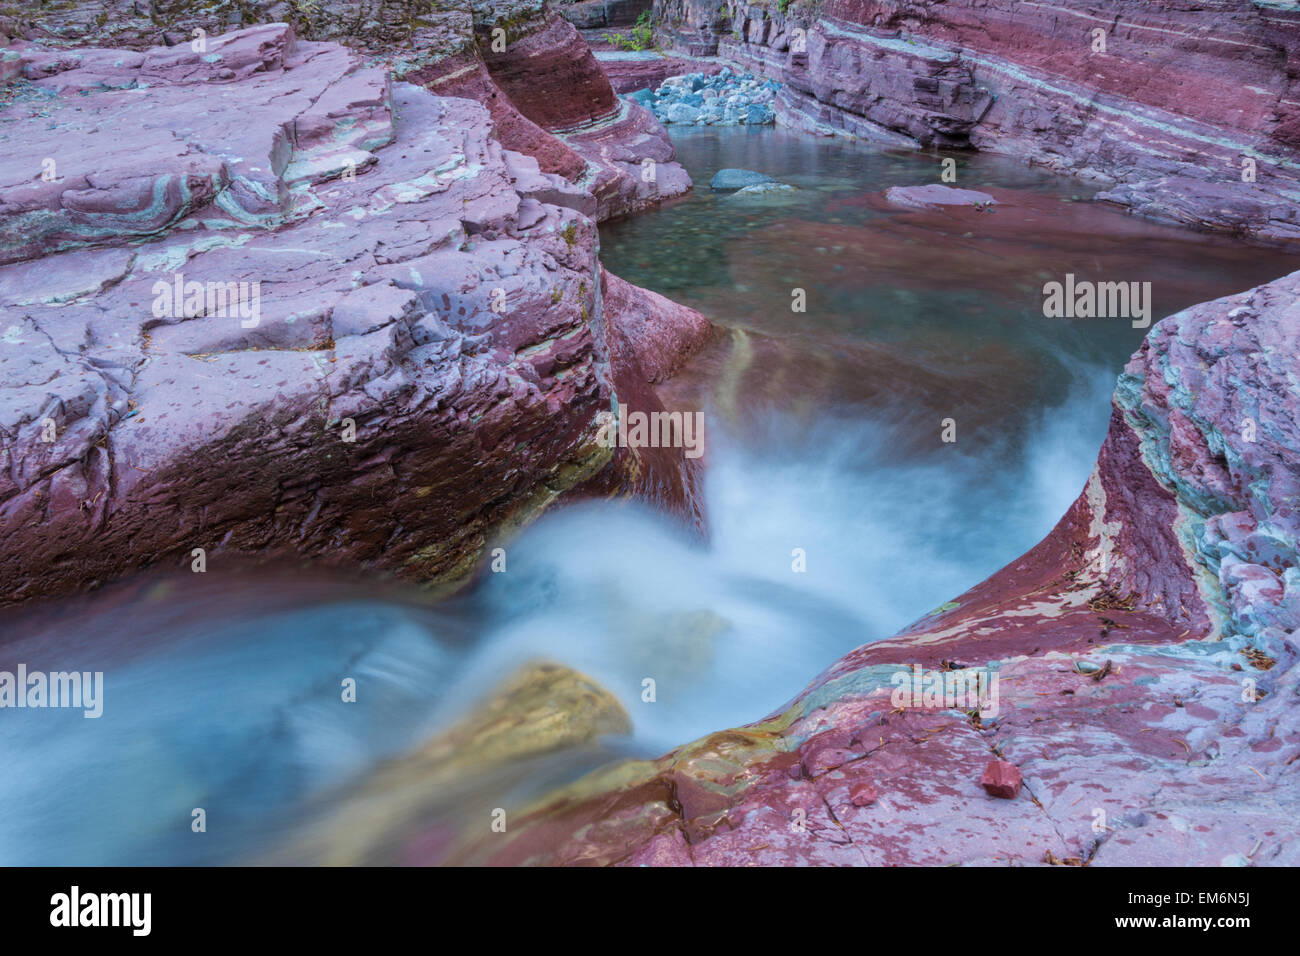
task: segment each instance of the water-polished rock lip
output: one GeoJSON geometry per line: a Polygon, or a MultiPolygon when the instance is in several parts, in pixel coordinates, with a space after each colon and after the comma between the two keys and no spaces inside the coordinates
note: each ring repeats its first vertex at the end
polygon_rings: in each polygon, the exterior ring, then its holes
{"type": "Polygon", "coordinates": [[[440,860],[502,864],[729,865],[851,864],[1294,865],[1300,861],[1293,822],[1300,809],[1300,651],[1293,634],[1300,621],[1300,392],[1296,390],[1300,272],[1244,293],[1196,306],[1156,324],[1119,381],[1110,430],[1086,489],[1051,534],[1023,557],[894,637],[858,648],[828,669],[790,704],[759,723],[711,734],[652,762],[617,764],[515,813],[510,834],[444,849],[440,860]],[[1016,769],[1024,787],[1004,785],[1016,769]]]}

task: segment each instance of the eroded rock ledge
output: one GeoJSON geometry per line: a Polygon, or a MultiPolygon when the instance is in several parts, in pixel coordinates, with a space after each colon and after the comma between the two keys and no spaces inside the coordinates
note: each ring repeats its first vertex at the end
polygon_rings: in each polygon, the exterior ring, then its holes
{"type": "MultiPolygon", "coordinates": [[[[195,38],[276,21],[288,21],[300,38],[335,41],[357,50],[370,66],[385,66],[397,79],[424,86],[441,95],[473,98],[488,107],[502,146],[537,158],[543,172],[557,174],[595,198],[590,211],[600,220],[630,214],[690,190],[690,178],[676,161],[668,135],[649,111],[617,99],[604,71],[574,27],[539,0],[369,0],[320,0],[307,6],[278,0],[250,0],[233,7],[222,0],[181,0],[144,5],[126,0],[74,0],[53,8],[0,16],[0,46],[8,35],[48,47],[103,46],[139,50],[163,44],[184,52],[195,38]]],[[[16,61],[0,59],[0,83],[17,69],[16,61]]]]}
{"type": "MultiPolygon", "coordinates": [[[[499,143],[485,106],[400,83],[337,44],[298,40],[287,24],[272,24],[209,38],[202,53],[186,44],[142,50],[11,47],[21,78],[0,115],[0,506],[3,603],[81,589],[142,566],[190,564],[197,548],[211,564],[243,555],[324,561],[391,571],[425,582],[461,580],[491,536],[507,533],[566,491],[610,468],[611,450],[597,444],[597,415],[617,401],[616,380],[638,389],[648,411],[660,407],[647,379],[611,358],[610,334],[631,342],[622,326],[687,324],[671,338],[672,349],[697,347],[710,329],[700,316],[675,306],[659,315],[604,306],[592,194],[499,143]]],[[[679,457],[644,461],[622,448],[614,470],[644,476],[678,512],[698,516],[692,474],[679,457]]],[[[624,492],[629,484],[611,478],[601,491],[624,492]]]]}
{"type": "Polygon", "coordinates": [[[1194,307],[1158,323],[1119,381],[1109,433],[1084,492],[1050,535],[1025,556],[891,639],[863,646],[833,665],[791,704],[762,722],[710,735],[653,762],[618,764],[512,815],[511,832],[460,846],[439,859],[507,864],[884,864],[1295,865],[1300,859],[1293,826],[1300,806],[1300,648],[1293,633],[1300,623],[1299,392],[1300,276],[1298,272],[1251,291],[1194,307]],[[893,696],[914,668],[934,674],[977,668],[998,674],[1000,689],[993,711],[893,696]],[[1024,787],[1014,799],[997,799],[980,788],[981,774],[994,758],[1012,763],[1023,773],[1024,787]]]}

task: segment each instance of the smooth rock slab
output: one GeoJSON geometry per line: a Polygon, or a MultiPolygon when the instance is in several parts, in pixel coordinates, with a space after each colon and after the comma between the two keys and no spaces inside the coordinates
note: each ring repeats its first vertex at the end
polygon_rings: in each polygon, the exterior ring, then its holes
{"type": "Polygon", "coordinates": [[[987,193],[937,184],[930,184],[925,186],[891,187],[885,191],[885,198],[889,203],[899,206],[918,208],[931,208],[949,206],[979,206],[996,205],[996,199],[987,193]]]}

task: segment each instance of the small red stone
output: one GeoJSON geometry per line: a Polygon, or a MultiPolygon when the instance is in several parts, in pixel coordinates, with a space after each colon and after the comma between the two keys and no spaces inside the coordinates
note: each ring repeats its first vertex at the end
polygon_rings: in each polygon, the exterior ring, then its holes
{"type": "Polygon", "coordinates": [[[996,797],[1012,799],[1018,796],[1022,783],[1022,775],[1018,768],[1010,762],[998,760],[989,762],[979,781],[988,794],[996,797]]]}
{"type": "Polygon", "coordinates": [[[850,800],[855,807],[865,807],[875,802],[878,798],[879,794],[875,787],[866,783],[862,783],[853,787],[850,792],[850,800]]]}

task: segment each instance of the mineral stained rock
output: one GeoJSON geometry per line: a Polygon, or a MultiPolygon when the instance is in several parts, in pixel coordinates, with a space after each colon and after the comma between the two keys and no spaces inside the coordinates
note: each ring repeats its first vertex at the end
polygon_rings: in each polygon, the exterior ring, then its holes
{"type": "MultiPolygon", "coordinates": [[[[390,761],[359,784],[330,797],[322,811],[287,842],[276,862],[348,865],[403,863],[430,851],[449,852],[470,819],[481,826],[484,818],[483,792],[495,796],[527,781],[540,758],[566,751],[579,756],[602,736],[629,734],[632,725],[624,708],[613,695],[587,676],[557,664],[536,661],[509,676],[469,713],[413,752],[390,761]]],[[[501,807],[500,824],[508,829],[509,819],[501,807]]]]}
{"type": "Polygon", "coordinates": [[[515,811],[511,833],[456,850],[454,860],[493,863],[597,863],[626,865],[883,864],[1294,865],[1300,862],[1293,822],[1300,811],[1300,677],[1297,483],[1300,479],[1300,394],[1297,390],[1299,271],[1251,291],[1189,308],[1156,324],[1120,379],[1108,436],[1084,492],[1050,535],[1026,555],[892,638],[860,647],[822,673],[790,706],[758,723],[709,735],[655,761],[614,765],[515,811]],[[1029,798],[990,799],[979,784],[991,762],[998,770],[986,779],[999,796],[1012,797],[1018,771],[1029,798]]]}
{"type": "Polygon", "coordinates": [[[1009,762],[1000,760],[995,760],[989,762],[980,778],[980,784],[990,796],[1006,799],[1014,799],[1020,794],[1022,783],[1022,777],[1017,767],[1009,762]]]}
{"type": "MultiPolygon", "coordinates": [[[[484,106],[399,83],[339,45],[298,40],[288,25],[273,24],[208,38],[201,52],[186,44],[135,51],[14,44],[22,80],[0,117],[0,497],[2,602],[79,590],[138,567],[218,562],[241,555],[318,560],[390,571],[421,581],[461,580],[491,535],[505,533],[608,465],[612,451],[597,443],[598,415],[616,401],[611,364],[591,193],[500,145],[484,106]]],[[[690,310],[675,309],[659,318],[664,329],[690,310]]],[[[672,350],[693,341],[674,332],[672,350]]],[[[691,313],[689,329],[708,326],[691,313]]]]}

